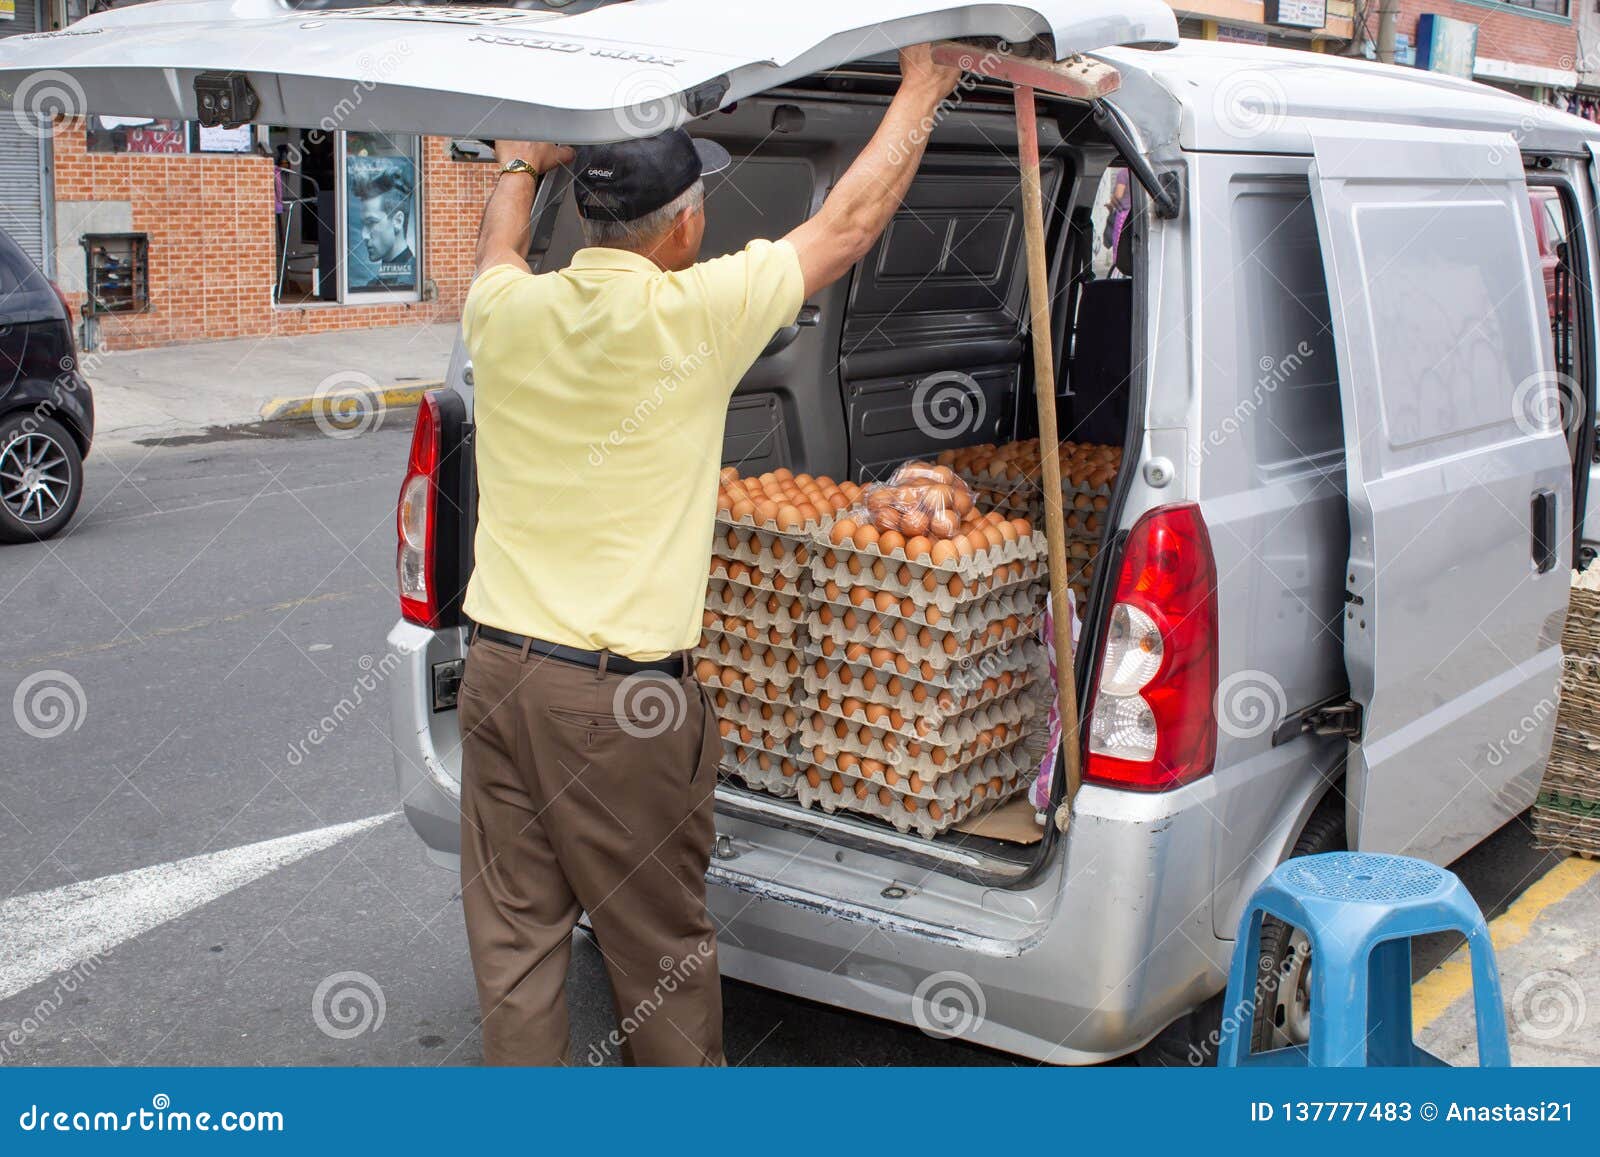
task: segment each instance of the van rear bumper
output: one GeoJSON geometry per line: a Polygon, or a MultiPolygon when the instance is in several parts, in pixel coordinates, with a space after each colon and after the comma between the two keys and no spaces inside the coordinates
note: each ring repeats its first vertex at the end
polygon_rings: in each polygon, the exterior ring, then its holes
{"type": "Polygon", "coordinates": [[[712,864],[707,899],[718,927],[720,964],[726,976],[946,1035],[953,1019],[959,1038],[1053,1064],[1088,1064],[1114,1059],[1139,1048],[1173,1020],[1223,987],[1232,944],[1218,940],[1212,930],[1210,872],[1214,826],[1205,807],[1210,786],[1199,784],[1167,795],[1137,795],[1088,786],[1081,790],[1072,829],[1065,843],[1065,881],[1047,898],[989,888],[981,898],[986,914],[1005,911],[1015,916],[1007,935],[1001,922],[931,925],[901,911],[910,901],[840,901],[841,888],[804,890],[790,869],[781,878],[742,858],[712,864]]]}
{"type": "MultiPolygon", "coordinates": [[[[729,977],[896,1022],[938,1028],[940,1007],[975,1012],[955,1022],[960,1038],[1053,1064],[1096,1063],[1127,1054],[1223,986],[1232,945],[1215,937],[1212,922],[1215,788],[1204,780],[1172,793],[1143,795],[1085,786],[1063,852],[1065,863],[1027,891],[962,884],[925,869],[910,871],[885,858],[838,850],[825,841],[772,830],[719,813],[717,825],[738,855],[712,860],[707,900],[718,927],[721,970],[729,977]],[[888,884],[906,885],[909,895],[896,901],[881,895],[888,884]]],[[[454,712],[431,712],[431,665],[460,657],[459,632],[437,633],[402,621],[388,638],[403,659],[390,678],[397,784],[405,814],[437,864],[456,869],[459,853],[458,735],[454,712]]]]}

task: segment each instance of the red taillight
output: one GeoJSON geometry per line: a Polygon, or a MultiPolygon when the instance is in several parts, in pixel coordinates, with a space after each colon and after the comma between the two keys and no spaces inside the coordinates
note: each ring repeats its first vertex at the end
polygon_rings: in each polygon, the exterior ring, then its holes
{"type": "Polygon", "coordinates": [[[1216,747],[1215,700],[1218,684],[1216,569],[1208,535],[1197,505],[1160,507],[1145,514],[1130,531],[1104,640],[1105,649],[1091,708],[1084,780],[1132,790],[1161,791],[1185,784],[1212,772],[1216,747]]]}
{"type": "Polygon", "coordinates": [[[400,493],[397,511],[397,575],[402,616],[408,621],[428,627],[438,627],[439,610],[435,571],[436,518],[441,425],[437,400],[431,394],[424,394],[418,410],[405,478],[400,493]]]}
{"type": "Polygon", "coordinates": [[[66,321],[70,327],[72,320],[72,312],[70,304],[62,289],[52,280],[49,284],[60,302],[65,313],[66,321]]]}

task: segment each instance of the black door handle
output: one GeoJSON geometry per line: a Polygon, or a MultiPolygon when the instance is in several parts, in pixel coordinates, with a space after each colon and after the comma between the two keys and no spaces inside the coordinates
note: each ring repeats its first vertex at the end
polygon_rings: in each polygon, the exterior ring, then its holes
{"type": "Polygon", "coordinates": [[[802,328],[811,328],[820,324],[820,309],[813,305],[804,305],[800,311],[794,323],[777,331],[758,357],[767,358],[780,352],[794,342],[799,336],[802,328]]]}
{"type": "Polygon", "coordinates": [[[1531,550],[1537,573],[1543,574],[1551,570],[1558,560],[1557,524],[1557,495],[1549,489],[1542,488],[1533,492],[1531,499],[1531,550]]]}

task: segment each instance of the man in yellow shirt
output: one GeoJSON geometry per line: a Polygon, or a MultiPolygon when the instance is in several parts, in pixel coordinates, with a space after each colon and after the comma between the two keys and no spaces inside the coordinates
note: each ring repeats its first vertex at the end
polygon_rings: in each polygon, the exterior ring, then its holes
{"type": "Polygon", "coordinates": [[[644,140],[570,150],[547,144],[498,142],[501,176],[484,212],[475,281],[463,309],[462,329],[473,364],[479,518],[465,612],[475,624],[458,706],[463,737],[462,898],[483,1017],[484,1059],[497,1064],[550,1064],[570,1059],[564,988],[575,922],[586,911],[613,982],[623,1059],[640,1064],[723,1064],[715,933],[704,903],[721,735],[686,658],[701,633],[726,407],[737,383],[778,329],[793,323],[805,299],[842,277],[876,242],[913,180],[937,107],[960,79],[921,46],[901,53],[902,82],[875,135],[812,218],[782,239],[702,262],[704,173],[729,163],[725,150],[677,130],[644,140]],[[534,276],[526,264],[534,185],[544,171],[570,163],[585,245],[566,268],[534,276]]]}

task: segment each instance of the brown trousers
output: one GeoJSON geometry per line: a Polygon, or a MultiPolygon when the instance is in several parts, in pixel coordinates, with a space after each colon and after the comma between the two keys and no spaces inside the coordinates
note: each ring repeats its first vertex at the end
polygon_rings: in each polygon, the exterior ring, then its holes
{"type": "Polygon", "coordinates": [[[691,671],[679,680],[656,674],[608,674],[478,638],[470,647],[458,703],[462,737],[462,901],[481,1007],[484,1055],[488,1064],[545,1065],[572,1062],[564,987],[579,911],[587,913],[611,980],[620,1028],[585,1054],[591,1064],[616,1052],[629,1065],[722,1065],[722,1010],[714,931],[705,903],[705,876],[714,837],[712,797],[721,747],[715,717],[691,671]]]}

